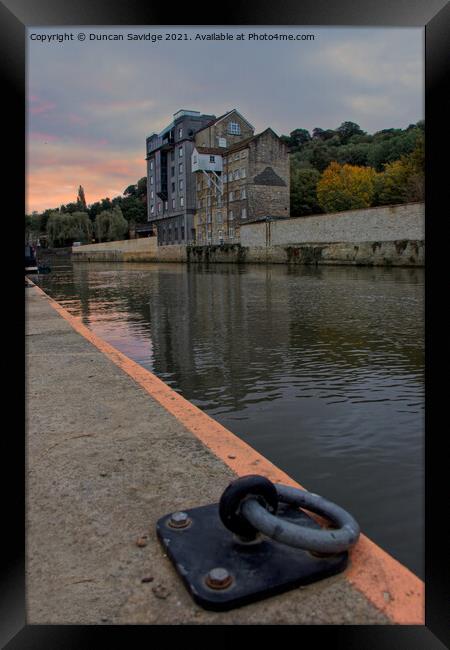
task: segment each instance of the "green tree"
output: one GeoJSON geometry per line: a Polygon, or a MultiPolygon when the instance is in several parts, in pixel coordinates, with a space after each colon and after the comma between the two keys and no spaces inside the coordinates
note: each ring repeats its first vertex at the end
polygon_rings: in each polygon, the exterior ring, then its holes
{"type": "Polygon", "coordinates": [[[312,139],[322,141],[326,141],[336,136],[336,131],[329,129],[325,130],[318,127],[317,127],[313,129],[312,135],[312,139]]]}
{"type": "Polygon", "coordinates": [[[117,206],[109,210],[105,210],[101,212],[96,216],[95,225],[96,237],[98,241],[115,241],[123,239],[123,238],[128,231],[128,223],[124,218],[120,207],[117,206]]]}
{"type": "Polygon", "coordinates": [[[339,136],[342,143],[347,143],[352,136],[359,135],[365,135],[365,132],[362,131],[358,124],[350,121],[346,121],[341,124],[336,130],[339,136]]]}
{"type": "Polygon", "coordinates": [[[49,214],[47,225],[47,232],[50,245],[55,247],[68,246],[72,245],[74,241],[79,241],[83,243],[89,243],[92,238],[92,225],[87,213],[83,212],[59,212],[55,211],[49,214]]]}
{"type": "Polygon", "coordinates": [[[318,202],[316,188],[318,182],[320,178],[320,174],[315,168],[305,168],[293,167],[291,173],[291,191],[290,195],[291,207],[291,216],[298,216],[321,213],[322,210],[318,202]]]}

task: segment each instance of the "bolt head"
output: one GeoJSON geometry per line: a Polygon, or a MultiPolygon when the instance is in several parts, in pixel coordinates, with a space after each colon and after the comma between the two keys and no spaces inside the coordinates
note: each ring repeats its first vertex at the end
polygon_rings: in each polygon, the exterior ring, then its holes
{"type": "Polygon", "coordinates": [[[184,512],[176,512],[172,514],[168,523],[170,527],[175,528],[185,528],[192,522],[188,515],[184,512]]]}
{"type": "Polygon", "coordinates": [[[227,569],[220,567],[216,567],[209,571],[206,578],[206,582],[208,586],[214,589],[224,589],[230,586],[233,580],[232,576],[227,569]]]}

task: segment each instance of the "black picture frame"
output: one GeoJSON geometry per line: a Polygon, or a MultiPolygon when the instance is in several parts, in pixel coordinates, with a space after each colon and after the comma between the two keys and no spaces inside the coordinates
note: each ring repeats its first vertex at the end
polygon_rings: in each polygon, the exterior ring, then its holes
{"type": "MultiPolygon", "coordinates": [[[[444,533],[443,498],[447,466],[444,448],[446,420],[438,410],[446,400],[445,386],[439,378],[443,340],[437,337],[444,316],[433,316],[439,297],[436,280],[445,276],[442,226],[446,218],[444,211],[445,164],[446,144],[446,119],[450,114],[446,92],[450,9],[445,0],[374,1],[284,0],[281,4],[262,0],[249,0],[238,5],[218,5],[221,20],[211,21],[211,3],[188,4],[176,8],[177,25],[225,25],[253,25],[279,25],[425,27],[425,65],[426,181],[426,414],[425,418],[426,434],[426,624],[421,626],[309,626],[297,632],[302,643],[312,640],[347,650],[391,649],[400,650],[435,650],[450,646],[449,606],[450,600],[448,551],[449,539],[444,533]]],[[[15,163],[7,165],[7,185],[4,189],[13,232],[7,235],[5,245],[17,254],[15,261],[22,263],[25,148],[25,30],[28,25],[169,25],[175,11],[169,6],[132,0],[80,0],[71,4],[53,0],[7,0],[0,4],[1,56],[3,87],[5,155],[9,158],[15,153],[15,163]]],[[[136,635],[149,639],[152,632],[144,626],[66,626],[26,625],[25,580],[25,438],[20,427],[5,427],[6,448],[3,457],[12,471],[3,494],[4,511],[1,595],[1,643],[12,650],[35,648],[94,648],[111,638],[115,644],[131,644],[136,635]]],[[[14,273],[7,285],[18,304],[16,314],[23,314],[22,295],[19,291],[19,273],[14,273]]],[[[22,379],[19,372],[17,382],[9,382],[10,395],[25,397],[22,379]]],[[[17,318],[12,318],[10,337],[19,339],[19,350],[23,349],[23,329],[17,328],[17,318]]],[[[220,640],[226,643],[228,633],[239,630],[221,627],[220,640]]],[[[185,643],[190,633],[185,627],[182,632],[185,643]]]]}

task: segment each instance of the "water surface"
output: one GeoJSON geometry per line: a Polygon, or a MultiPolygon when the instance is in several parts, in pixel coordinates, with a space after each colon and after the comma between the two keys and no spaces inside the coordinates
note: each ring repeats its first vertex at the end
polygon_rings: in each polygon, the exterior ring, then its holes
{"type": "Polygon", "coordinates": [[[64,263],[36,280],[40,286],[96,333],[160,377],[181,394],[226,426],[308,489],[340,504],[356,516],[365,534],[423,579],[424,403],[424,269],[406,268],[310,267],[214,265],[142,264],[64,263]]]}

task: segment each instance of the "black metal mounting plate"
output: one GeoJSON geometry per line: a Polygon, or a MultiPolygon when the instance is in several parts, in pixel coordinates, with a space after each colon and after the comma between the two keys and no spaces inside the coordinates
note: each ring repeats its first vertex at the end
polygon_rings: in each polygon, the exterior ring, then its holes
{"type": "MultiPolygon", "coordinates": [[[[205,609],[219,611],[229,610],[336,574],[347,568],[348,552],[326,557],[317,557],[304,550],[293,548],[263,536],[258,544],[240,544],[232,532],[225,528],[219,517],[217,503],[188,510],[184,510],[193,522],[186,528],[174,529],[168,525],[172,512],[157,521],[157,535],[162,545],[195,602],[205,609]],[[205,581],[208,572],[215,567],[226,568],[233,578],[232,584],[226,589],[217,590],[209,587],[205,581]]],[[[320,528],[316,521],[302,511],[280,503],[277,516],[304,526],[320,528]]]]}

